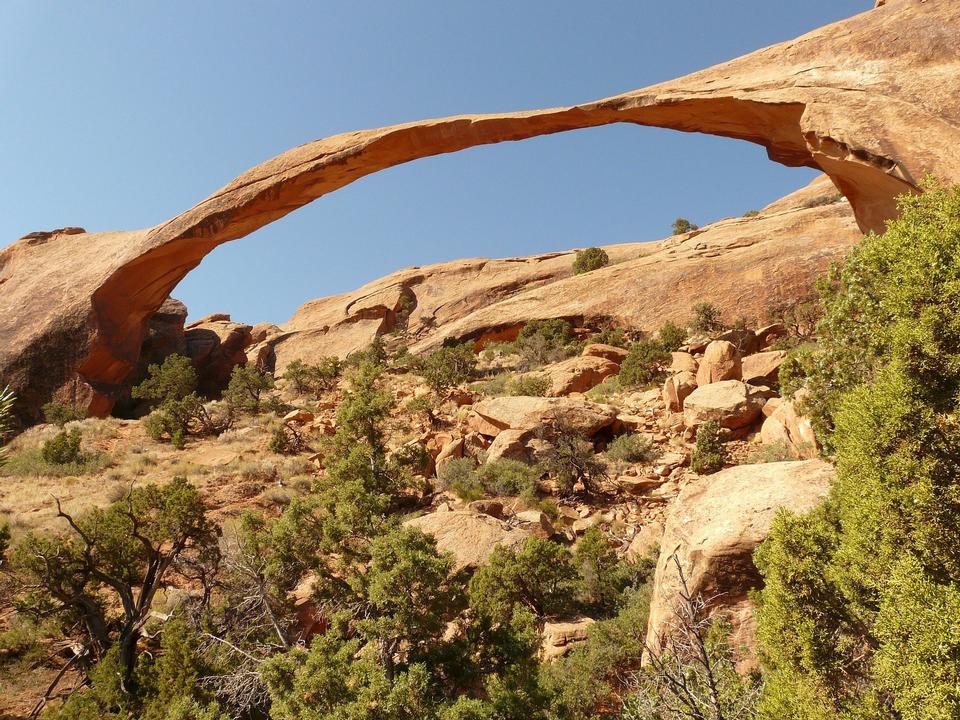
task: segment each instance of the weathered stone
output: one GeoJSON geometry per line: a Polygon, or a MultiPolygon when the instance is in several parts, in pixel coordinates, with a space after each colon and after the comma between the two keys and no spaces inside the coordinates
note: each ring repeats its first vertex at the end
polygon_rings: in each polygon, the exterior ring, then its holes
{"type": "Polygon", "coordinates": [[[799,458],[817,458],[819,447],[810,420],[797,414],[794,403],[789,400],[782,400],[776,407],[770,416],[765,419],[760,431],[760,436],[764,445],[771,445],[782,444],[795,454],[799,458]]]}
{"type": "Polygon", "coordinates": [[[699,365],[698,361],[689,352],[671,352],[671,363],[667,371],[672,373],[689,372],[696,375],[699,365]]]}
{"type": "Polygon", "coordinates": [[[764,399],[758,395],[754,388],[738,380],[728,380],[699,387],[684,400],[684,422],[687,428],[695,428],[708,421],[715,420],[724,428],[733,430],[745,427],[754,422],[761,414],[764,399]]]}
{"type": "Polygon", "coordinates": [[[752,626],[742,623],[750,604],[748,593],[752,587],[759,587],[762,581],[752,561],[753,552],[766,537],[776,511],[782,507],[796,513],[805,512],[820,502],[827,494],[834,472],[831,466],[818,460],[735,466],[686,485],[672,505],[666,520],[654,582],[647,636],[647,646],[655,649],[663,646],[678,598],[680,584],[675,561],[679,561],[691,593],[709,599],[709,613],[725,611],[734,623],[734,647],[753,647],[752,626]]]}
{"type": "Polygon", "coordinates": [[[526,510],[515,514],[513,520],[527,528],[533,533],[542,537],[548,538],[554,535],[554,528],[552,523],[544,512],[537,510],[526,510]]]}
{"type": "Polygon", "coordinates": [[[541,656],[544,661],[550,662],[565,655],[577,645],[587,641],[589,627],[596,621],[587,617],[580,617],[567,620],[549,621],[545,622],[542,633],[542,649],[541,656]]]}
{"type": "Polygon", "coordinates": [[[710,343],[706,348],[703,356],[700,361],[696,376],[696,382],[699,387],[726,380],[740,380],[742,371],[741,364],[741,357],[735,345],[726,340],[717,340],[710,343]]]}
{"type": "MultiPolygon", "coordinates": [[[[677,80],[578,106],[505,114],[443,118],[345,134],[304,144],[256,167],[181,214],[145,230],[96,233],[33,233],[0,252],[0,374],[18,394],[20,414],[35,416],[40,405],[53,397],[74,398],[98,416],[108,412],[136,364],[149,320],[181,279],[218,245],[243,236],[309,202],[370,173],[422,157],[579,128],[625,122],[717,134],[762,144],[774,161],[821,168],[849,200],[861,229],[883,232],[887,220],[897,215],[896,197],[917,189],[918,179],[929,173],[951,183],[960,179],[960,63],[950,29],[960,23],[960,7],[956,2],[895,2],[806,34],[802,42],[788,41],[677,80]]],[[[718,223],[736,234],[736,249],[717,261],[703,234],[678,236],[664,243],[665,256],[636,259],[551,283],[558,287],[500,291],[490,303],[489,283],[482,306],[424,338],[413,351],[442,343],[448,337],[477,337],[490,332],[517,332],[519,318],[576,316],[590,313],[637,326],[652,325],[655,311],[663,319],[679,319],[681,299],[719,300],[747,315],[760,315],[774,293],[790,296],[779,270],[793,274],[786,284],[804,283],[830,259],[792,240],[794,251],[780,254],[749,248],[759,235],[769,240],[771,224],[795,223],[797,237],[810,235],[809,217],[831,217],[848,230],[846,209],[823,207],[788,218],[734,218],[718,223]],[[660,261],[672,250],[699,253],[709,266],[696,282],[681,261],[669,269],[660,261]],[[657,268],[644,276],[658,278],[638,298],[639,267],[657,268]],[[603,297],[590,302],[596,288],[604,288],[603,297]],[[666,311],[665,295],[676,297],[666,311]]],[[[423,272],[416,270],[401,285],[357,297],[347,318],[339,311],[331,324],[289,328],[276,349],[280,368],[306,346],[355,349],[394,326],[423,272]],[[335,346],[326,328],[338,328],[335,346]]],[[[425,321],[431,309],[417,302],[410,321],[425,321]]]]}
{"type": "Polygon", "coordinates": [[[768,384],[777,382],[780,367],[787,355],[786,351],[769,351],[752,354],[742,359],[742,381],[754,384],[768,384]]]}
{"type": "Polygon", "coordinates": [[[582,356],[598,357],[605,359],[620,365],[628,354],[626,349],[606,344],[594,343],[586,346],[583,351],[582,356]]]}
{"type": "Polygon", "coordinates": [[[589,436],[614,423],[617,412],[612,407],[598,404],[579,398],[500,397],[483,400],[474,405],[471,417],[476,416],[479,420],[470,424],[479,432],[493,437],[503,430],[510,429],[531,431],[554,424],[562,426],[580,434],[589,436]]]}
{"type": "Polygon", "coordinates": [[[684,401],[697,387],[696,377],[690,371],[684,371],[668,377],[665,381],[662,391],[662,398],[666,409],[670,412],[678,412],[682,410],[684,401]]]}
{"type": "Polygon", "coordinates": [[[503,521],[488,515],[465,511],[452,511],[441,513],[431,513],[406,521],[405,525],[419,529],[435,538],[439,552],[450,552],[454,557],[456,568],[477,567],[485,562],[496,546],[519,547],[532,533],[520,527],[512,527],[503,521]]]}
{"type": "Polygon", "coordinates": [[[583,393],[599,384],[605,379],[619,373],[619,365],[613,361],[600,357],[586,355],[571,358],[549,366],[531,374],[545,379],[550,383],[548,395],[554,397],[566,396],[572,393],[583,393]]]}
{"type": "Polygon", "coordinates": [[[528,461],[530,454],[527,444],[530,431],[514,429],[507,429],[498,433],[487,451],[486,462],[494,462],[505,459],[521,461],[528,461]]]}

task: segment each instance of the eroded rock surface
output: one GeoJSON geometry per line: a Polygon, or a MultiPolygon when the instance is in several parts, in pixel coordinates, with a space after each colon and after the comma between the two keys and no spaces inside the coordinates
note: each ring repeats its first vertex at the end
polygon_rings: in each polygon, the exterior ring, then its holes
{"type": "MultiPolygon", "coordinates": [[[[257,166],[184,213],[147,230],[87,233],[75,228],[30,234],[0,252],[0,375],[19,393],[19,413],[27,417],[52,396],[81,403],[96,415],[109,411],[136,364],[149,320],[181,279],[218,245],[243,236],[313,200],[366,175],[411,160],[481,145],[621,122],[716,134],[762,144],[777,163],[821,168],[851,203],[860,229],[880,230],[896,213],[895,196],[915,188],[927,172],[952,182],[960,178],[960,59],[955,48],[960,6],[952,0],[892,3],[684,78],[576,106],[504,114],[459,116],[342,134],[299,146],[257,166]]],[[[637,268],[622,264],[572,278],[564,301],[552,312],[578,315],[602,278],[608,298],[628,281],[635,290],[637,268]]],[[[401,285],[367,297],[354,308],[358,342],[375,322],[382,331],[398,322],[407,286],[401,285]]],[[[735,254],[737,271],[723,280],[741,293],[765,284],[762,275],[793,264],[808,256],[771,258],[767,250],[735,254]]],[[[698,277],[674,276],[669,291],[679,296],[723,268],[706,262],[698,277]]],[[[446,331],[462,337],[502,323],[476,318],[446,331]]],[[[636,319],[649,314],[658,297],[655,291],[626,311],[636,319]]],[[[674,247],[692,242],[695,250],[700,237],[692,234],[676,239],[674,247]]],[[[737,247],[762,242],[728,238],[737,247]]]]}

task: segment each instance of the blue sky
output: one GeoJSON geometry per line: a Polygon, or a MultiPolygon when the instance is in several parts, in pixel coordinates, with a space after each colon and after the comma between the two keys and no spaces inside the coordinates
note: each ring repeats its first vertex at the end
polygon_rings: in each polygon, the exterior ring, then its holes
{"type": "MultiPolygon", "coordinates": [[[[183,211],[246,169],[292,146],[339,132],[449,114],[507,111],[587,101],[676,77],[871,8],[874,0],[809,0],[803,3],[738,0],[617,1],[495,0],[252,2],[247,0],[65,3],[40,0],[1,0],[0,5],[0,245],[33,231],[75,224],[93,230],[148,227],[183,211]]],[[[222,310],[245,322],[284,321],[307,299],[344,291],[401,267],[464,257],[518,255],[587,245],[659,239],[678,215],[702,223],[762,206],[808,181],[815,173],[771,164],[761,147],[730,140],[629,126],[612,126],[487,147],[419,161],[365,178],[239,241],[226,244],[206,258],[174,291],[195,317],[222,310]]]]}

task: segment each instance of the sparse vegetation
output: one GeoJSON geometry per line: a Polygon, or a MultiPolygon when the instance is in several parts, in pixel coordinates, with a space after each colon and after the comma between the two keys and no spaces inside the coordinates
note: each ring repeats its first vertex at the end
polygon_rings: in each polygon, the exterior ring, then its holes
{"type": "Polygon", "coordinates": [[[74,421],[83,420],[87,415],[86,411],[56,401],[52,401],[43,405],[41,409],[45,422],[62,427],[69,422],[74,421]]]}
{"type": "Polygon", "coordinates": [[[785,461],[799,459],[796,451],[787,443],[783,441],[767,444],[763,444],[753,450],[747,458],[747,463],[752,464],[758,464],[785,461]]]}
{"type": "Polygon", "coordinates": [[[686,342],[687,336],[686,330],[672,322],[666,321],[660,328],[657,334],[657,339],[666,351],[672,352],[677,351],[686,342]]]}
{"type": "Polygon", "coordinates": [[[621,328],[609,326],[603,328],[590,339],[591,343],[605,344],[617,347],[627,348],[629,343],[625,331],[621,328]]]}
{"type": "Polygon", "coordinates": [[[309,393],[318,396],[332,389],[342,373],[343,364],[337,357],[321,357],[316,364],[307,364],[297,358],[288,364],[282,377],[286,381],[293,391],[299,394],[309,393]]]}
{"type": "Polygon", "coordinates": [[[413,368],[415,372],[423,376],[427,383],[435,392],[440,393],[450,388],[467,382],[475,377],[476,371],[477,359],[472,347],[467,343],[456,345],[446,346],[418,358],[413,368]]]}
{"type": "Polygon", "coordinates": [[[592,271],[608,265],[610,261],[608,255],[603,249],[596,247],[590,247],[581,251],[577,251],[573,265],[573,270],[574,274],[580,274],[592,271]]]}
{"type": "Polygon", "coordinates": [[[596,457],[592,444],[578,433],[562,425],[556,425],[545,429],[542,435],[550,444],[549,449],[545,451],[542,466],[555,483],[559,493],[568,495],[574,492],[579,483],[587,493],[594,490],[596,483],[607,477],[606,467],[596,457]]]}
{"type": "Polygon", "coordinates": [[[569,357],[579,351],[570,322],[560,319],[532,320],[523,327],[513,345],[513,350],[520,355],[523,366],[528,369],[569,357]]]}
{"type": "Polygon", "coordinates": [[[3,446],[7,438],[13,427],[13,405],[15,401],[15,394],[11,391],[9,387],[5,387],[0,393],[0,468],[6,462],[7,452],[3,446]]]}
{"type": "Polygon", "coordinates": [[[685,234],[699,229],[699,227],[688,220],[679,216],[672,224],[672,235],[678,235],[685,234]]]}
{"type": "Polygon", "coordinates": [[[630,346],[628,354],[622,363],[618,377],[620,385],[624,387],[641,387],[660,380],[663,376],[665,366],[669,364],[671,357],[659,341],[644,338],[634,343],[630,346]]]}
{"type": "Polygon", "coordinates": [[[631,463],[649,462],[653,460],[655,453],[651,437],[640,433],[622,435],[611,441],[606,450],[606,456],[612,460],[617,461],[631,463]]]}
{"type": "Polygon", "coordinates": [[[718,422],[712,420],[702,424],[697,428],[694,451],[691,456],[691,466],[694,471],[700,474],[707,474],[715,472],[723,467],[727,459],[725,444],[726,431],[722,428],[718,422]]]}
{"type": "Polygon", "coordinates": [[[240,411],[244,411],[256,414],[261,411],[261,399],[264,392],[273,389],[275,383],[271,374],[261,372],[255,367],[251,365],[237,365],[232,369],[228,386],[224,393],[223,398],[230,408],[240,411]]]}
{"type": "Polygon", "coordinates": [[[523,396],[542,397],[547,395],[551,387],[551,381],[546,377],[541,375],[531,374],[526,374],[515,378],[509,382],[506,389],[508,394],[514,396],[523,396]]]}
{"type": "Polygon", "coordinates": [[[504,459],[486,463],[478,467],[472,458],[459,458],[450,461],[443,465],[438,474],[438,479],[442,488],[450,490],[463,500],[470,501],[492,496],[522,496],[528,499],[535,497],[536,483],[539,476],[537,469],[519,461],[504,459]]]}
{"type": "Polygon", "coordinates": [[[724,329],[724,324],[722,318],[722,312],[718,306],[708,302],[701,302],[694,305],[692,309],[693,315],[689,324],[690,329],[694,332],[707,333],[719,331],[724,329]]]}

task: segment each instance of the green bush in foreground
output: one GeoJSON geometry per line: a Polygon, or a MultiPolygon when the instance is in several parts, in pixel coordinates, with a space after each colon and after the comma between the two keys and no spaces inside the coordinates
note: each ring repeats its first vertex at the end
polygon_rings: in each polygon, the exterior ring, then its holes
{"type": "Polygon", "coordinates": [[[573,265],[573,270],[574,274],[580,274],[596,270],[609,264],[609,258],[607,254],[603,249],[596,247],[591,247],[581,251],[577,251],[573,265]]]}
{"type": "Polygon", "coordinates": [[[823,286],[824,317],[819,326],[820,344],[807,358],[808,407],[820,413],[820,430],[835,452],[837,477],[826,503],[807,515],[777,514],[770,536],[755,556],[766,585],[758,595],[758,634],[767,671],[761,718],[946,720],[960,716],[960,483],[960,420],[956,411],[960,379],[960,189],[926,185],[924,194],[900,198],[900,218],[889,223],[885,235],[866,237],[823,286]]]}

